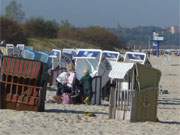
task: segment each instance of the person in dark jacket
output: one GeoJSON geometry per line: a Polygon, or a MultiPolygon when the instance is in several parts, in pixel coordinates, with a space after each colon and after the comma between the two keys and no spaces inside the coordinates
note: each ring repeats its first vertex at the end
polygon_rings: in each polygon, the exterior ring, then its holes
{"type": "Polygon", "coordinates": [[[90,104],[92,96],[92,77],[90,75],[88,70],[86,69],[83,71],[84,75],[81,79],[80,82],[82,86],[83,90],[83,100],[85,104],[90,104]]]}

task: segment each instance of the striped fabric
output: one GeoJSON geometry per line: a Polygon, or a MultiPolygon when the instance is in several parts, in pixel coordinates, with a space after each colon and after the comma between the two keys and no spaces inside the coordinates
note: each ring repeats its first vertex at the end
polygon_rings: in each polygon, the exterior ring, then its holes
{"type": "Polygon", "coordinates": [[[13,57],[4,57],[3,60],[2,65],[1,72],[7,74],[5,75],[10,75],[28,78],[37,79],[38,79],[39,75],[41,71],[40,72],[41,68],[41,62],[28,60],[26,59],[21,59],[13,57]]]}

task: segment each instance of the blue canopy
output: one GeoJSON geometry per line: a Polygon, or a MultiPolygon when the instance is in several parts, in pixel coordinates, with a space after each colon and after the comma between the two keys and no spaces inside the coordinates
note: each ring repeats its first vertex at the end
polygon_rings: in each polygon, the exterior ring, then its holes
{"type": "Polygon", "coordinates": [[[107,52],[103,52],[103,56],[106,58],[116,59],[118,56],[118,54],[116,53],[107,52]]]}
{"type": "Polygon", "coordinates": [[[145,56],[141,54],[127,54],[128,58],[134,60],[144,60],[144,58],[145,56]]]}
{"type": "Polygon", "coordinates": [[[100,54],[100,52],[98,51],[89,51],[81,50],[81,52],[80,50],[76,56],[77,57],[84,57],[95,58],[99,56],[100,54]]]}

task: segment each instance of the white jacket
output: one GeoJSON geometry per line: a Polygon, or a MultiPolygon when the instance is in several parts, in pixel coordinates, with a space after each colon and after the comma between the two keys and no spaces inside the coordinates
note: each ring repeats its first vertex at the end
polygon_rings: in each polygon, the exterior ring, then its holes
{"type": "Polygon", "coordinates": [[[64,84],[66,84],[68,81],[68,73],[66,72],[62,72],[61,75],[60,73],[56,79],[59,83],[64,84]]]}

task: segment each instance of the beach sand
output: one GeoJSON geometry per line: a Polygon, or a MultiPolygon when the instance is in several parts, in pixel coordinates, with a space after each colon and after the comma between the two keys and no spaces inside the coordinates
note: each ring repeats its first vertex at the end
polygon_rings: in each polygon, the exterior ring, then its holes
{"type": "MultiPolygon", "coordinates": [[[[160,95],[159,98],[158,113],[158,117],[160,122],[144,122],[132,123],[128,121],[122,121],[110,119],[108,117],[108,106],[98,106],[76,105],[67,105],[47,103],[45,112],[32,112],[24,111],[4,110],[0,110],[0,135],[50,135],[179,135],[180,133],[180,57],[170,56],[161,56],[159,59],[153,56],[149,59],[154,67],[160,69],[162,73],[162,76],[160,84],[163,90],[168,90],[170,94],[164,95],[160,95]],[[83,114],[88,111],[96,113],[96,117],[88,117],[83,114]]],[[[54,91],[47,91],[47,99],[51,98],[55,93],[54,91]]]]}

